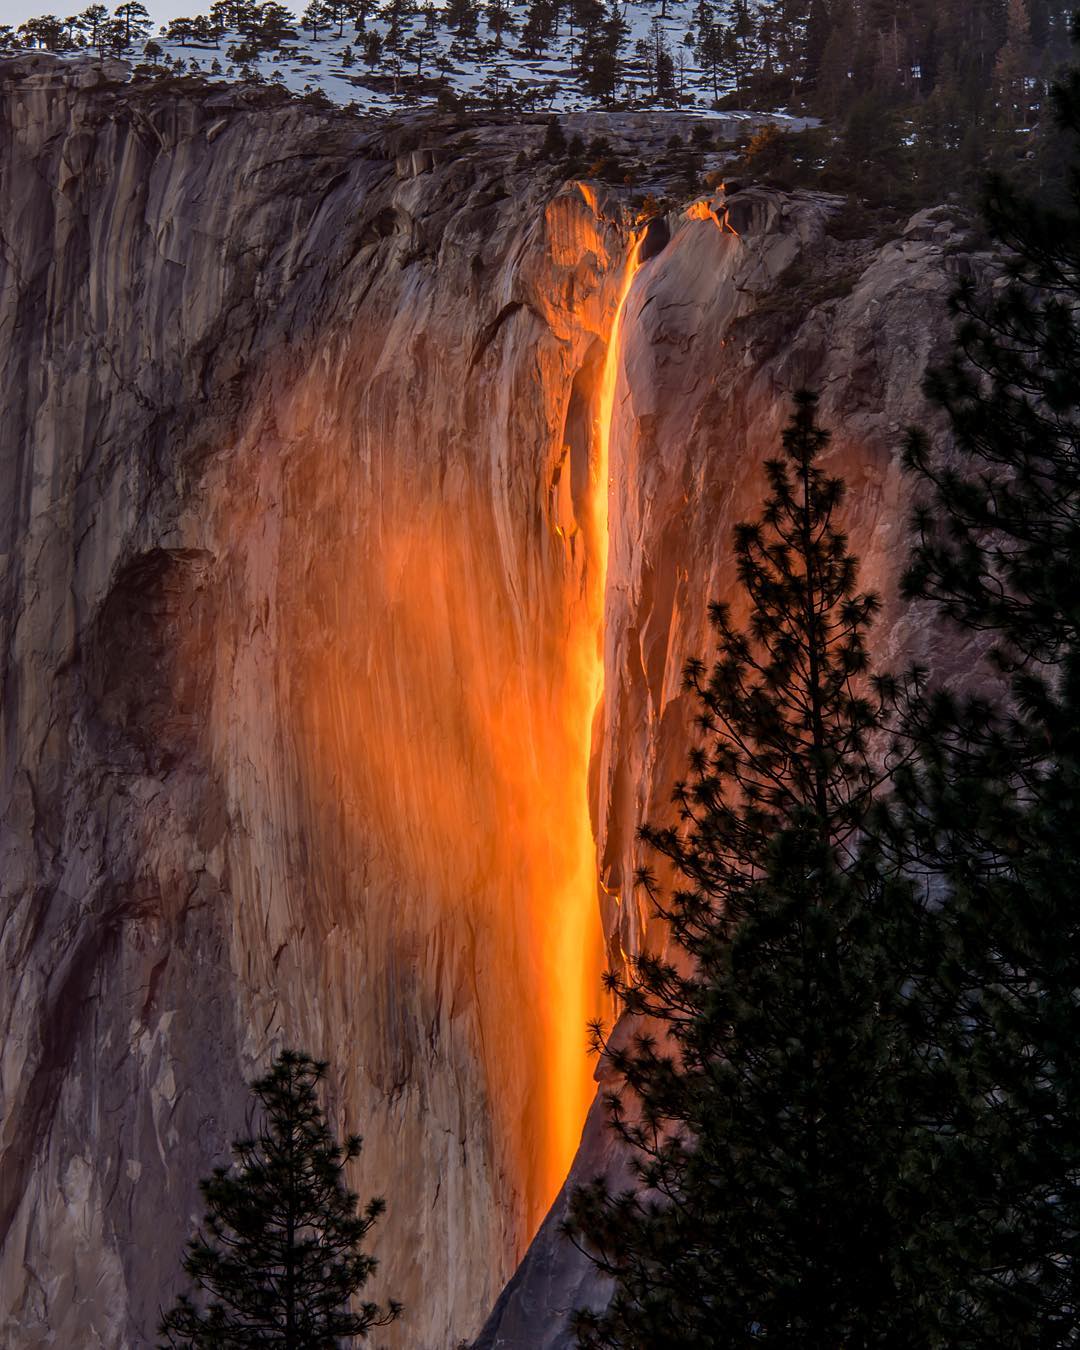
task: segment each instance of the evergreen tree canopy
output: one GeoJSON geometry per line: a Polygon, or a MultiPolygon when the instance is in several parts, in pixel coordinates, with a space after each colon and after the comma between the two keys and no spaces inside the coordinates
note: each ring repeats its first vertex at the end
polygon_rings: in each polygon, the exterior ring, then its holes
{"type": "Polygon", "coordinates": [[[581,31],[578,52],[578,70],[584,86],[590,93],[612,99],[618,84],[620,68],[619,53],[625,41],[627,30],[617,3],[607,10],[597,0],[589,4],[578,3],[578,15],[581,31]]]}
{"type": "Polygon", "coordinates": [[[135,41],[143,38],[149,33],[151,26],[149,13],[140,0],[126,0],[114,10],[114,18],[124,24],[124,40],[125,48],[135,41]]]}
{"type": "MultiPolygon", "coordinates": [[[[657,27],[645,34],[642,22],[653,0],[636,0],[636,9],[602,0],[483,0],[444,0],[443,4],[366,0],[316,0],[291,12],[273,0],[211,0],[207,13],[170,17],[164,36],[179,45],[216,46],[225,35],[245,64],[293,40],[298,29],[314,43],[333,33],[343,40],[346,22],[355,22],[358,39],[372,19],[387,26],[369,64],[399,78],[404,54],[440,68],[443,83],[423,94],[484,101],[458,63],[483,62],[505,50],[508,69],[485,83],[492,89],[523,80],[525,102],[540,105],[555,92],[532,78],[537,60],[595,102],[637,104],[642,100],[682,106],[799,111],[841,118],[854,100],[872,97],[910,127],[904,139],[909,152],[868,193],[893,205],[924,205],[939,199],[940,191],[969,186],[987,158],[1002,162],[1025,152],[1033,126],[1044,127],[1045,80],[1064,56],[1065,19],[1072,0],[667,0],[658,0],[657,27]],[[959,109],[973,136],[969,146],[923,134],[942,120],[924,117],[924,104],[934,96],[959,109]],[[427,36],[412,34],[422,19],[427,36]]],[[[101,53],[130,50],[147,36],[146,13],[136,0],[99,20],[41,15],[7,32],[6,45],[68,50],[91,45],[101,53]]],[[[805,185],[857,193],[842,157],[827,152],[832,139],[807,133],[792,168],[805,185]]],[[[1032,176],[1053,177],[1053,148],[1043,138],[1025,167],[1032,176]]],[[[318,84],[336,53],[317,53],[310,75],[318,84]]]]}
{"type": "Polygon", "coordinates": [[[557,117],[553,115],[547,119],[544,138],[538,153],[538,158],[550,160],[560,160],[566,155],[567,145],[565,134],[557,117]]]}
{"type": "Polygon", "coordinates": [[[89,45],[95,47],[99,44],[101,30],[109,18],[109,12],[107,6],[100,4],[91,4],[79,16],[79,22],[81,30],[86,35],[89,45]]]}
{"type": "Polygon", "coordinates": [[[354,1307],[352,1301],[376,1268],[376,1260],[361,1250],[361,1243],[385,1208],[383,1199],[372,1199],[360,1214],[357,1197],[343,1182],[344,1167],[361,1153],[361,1138],[351,1135],[342,1148],[331,1136],[316,1092],[328,1065],[288,1049],[275,1060],[269,1073],[251,1086],[263,1115],[257,1135],[233,1142],[234,1167],[218,1169],[200,1185],[207,1210],[203,1230],[188,1246],[183,1269],[206,1298],[203,1308],[183,1294],[161,1323],[163,1346],[201,1348],[278,1347],[282,1350],[329,1350],[397,1318],[401,1306],[391,1301],[385,1310],[368,1301],[354,1307]]]}
{"type": "MultiPolygon", "coordinates": [[[[922,1237],[942,1275],[950,1345],[1076,1345],[1076,1264],[1080,1246],[1080,1004],[1080,588],[1080,161],[1073,160],[1070,203],[1063,209],[1040,207],[995,178],[986,195],[987,222],[1007,249],[1005,288],[962,284],[954,303],[960,319],[955,359],[932,375],[927,390],[949,417],[954,449],[936,454],[922,431],[908,436],[908,462],[927,490],[916,520],[917,546],[906,584],[911,594],[932,600],[951,623],[993,645],[978,696],[938,690],[913,703],[909,723],[918,759],[898,777],[895,820],[907,862],[934,877],[940,895],[928,922],[926,968],[918,1001],[932,1018],[925,1035],[934,1048],[922,1108],[932,1125],[922,1237]]],[[[1062,128],[1080,133],[1080,75],[1073,71],[1054,93],[1062,128]]]]}
{"type": "Polygon", "coordinates": [[[818,463],[828,435],[816,424],[814,397],[802,393],[784,439],[784,457],[766,465],[770,491],[761,520],[737,527],[735,545],[738,577],[750,606],[747,625],[737,627],[725,605],[711,608],[719,655],[712,668],[691,660],[686,679],[701,708],[690,776],[676,791],[678,827],[644,830],[644,839],[673,870],[678,883],[667,897],[647,870],[640,878],[671,930],[671,955],[643,954],[628,975],[607,978],[635,1034],[597,1040],[623,1084],[606,1099],[612,1129],[628,1146],[639,1186],[618,1194],[601,1179],[573,1195],[568,1233],[614,1281],[614,1297],[604,1314],[580,1310],[573,1319],[581,1347],[846,1347],[926,1344],[890,1206],[905,1159],[909,1132],[902,951],[912,946],[919,913],[911,888],[882,874],[861,836],[881,781],[875,746],[895,696],[889,681],[871,678],[864,639],[879,602],[856,590],[857,566],[836,523],[844,489],[818,463]]]}

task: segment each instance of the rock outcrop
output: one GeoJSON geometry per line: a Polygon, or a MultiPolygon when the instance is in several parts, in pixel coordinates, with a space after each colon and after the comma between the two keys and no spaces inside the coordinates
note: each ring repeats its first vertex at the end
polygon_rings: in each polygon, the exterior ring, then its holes
{"type": "MultiPolygon", "coordinates": [[[[598,543],[595,420],[601,371],[633,229],[619,197],[522,157],[543,129],[439,120],[382,128],[233,90],[199,98],[169,87],[139,89],[49,65],[0,68],[0,377],[2,740],[0,926],[0,1339],[11,1345],[146,1346],[177,1286],[179,1252],[199,1211],[196,1185],[244,1125],[244,1081],[286,1043],[331,1060],[331,1116],[366,1135],[357,1188],[387,1193],[374,1295],[402,1298],[408,1318],[384,1343],[440,1349],[476,1334],[561,1185],[593,1089],[582,1047],[601,965],[651,936],[631,887],[636,822],[661,813],[688,744],[681,664],[706,646],[705,600],[727,593],[729,528],[761,499],[761,470],[799,385],[818,385],[867,580],[887,595],[882,657],[917,648],[920,630],[894,604],[907,505],[895,447],[900,425],[922,415],[919,376],[946,329],[942,304],[955,264],[940,220],[882,246],[835,237],[836,201],[750,189],[670,218],[670,241],[636,273],[625,307],[612,428],[606,583],[598,543]]],[[[559,1200],[482,1343],[560,1345],[565,1305],[599,1293],[555,1239],[559,1200]]],[[[574,1174],[611,1164],[595,1109],[574,1174]]]]}

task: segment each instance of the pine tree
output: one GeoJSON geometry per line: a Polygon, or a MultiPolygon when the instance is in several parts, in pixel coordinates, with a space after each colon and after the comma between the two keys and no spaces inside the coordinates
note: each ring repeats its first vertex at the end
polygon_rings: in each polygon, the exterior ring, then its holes
{"type": "Polygon", "coordinates": [[[311,0],[299,18],[303,27],[311,32],[312,40],[317,42],[319,38],[319,33],[329,27],[332,21],[330,14],[323,0],[311,0]]]}
{"type": "Polygon", "coordinates": [[[368,15],[376,9],[376,0],[353,0],[352,9],[352,17],[355,25],[354,34],[358,41],[363,41],[366,32],[368,15]]]}
{"type": "Polygon", "coordinates": [[[501,49],[504,32],[514,32],[514,19],[509,0],[486,0],[485,15],[488,28],[494,34],[496,51],[501,49]]]}
{"type": "Polygon", "coordinates": [[[251,43],[261,51],[270,51],[278,49],[286,42],[297,37],[292,12],[276,0],[266,0],[246,22],[242,30],[251,43]]]}
{"type": "Polygon", "coordinates": [[[63,21],[64,31],[64,41],[69,48],[77,48],[85,45],[81,32],[82,24],[81,15],[73,14],[65,17],[63,21]]]}
{"type": "Polygon", "coordinates": [[[748,0],[731,0],[727,43],[729,67],[737,93],[741,93],[757,58],[756,29],[748,0]]]}
{"type": "Polygon", "coordinates": [[[772,10],[778,69],[785,78],[785,85],[788,90],[802,80],[805,68],[809,0],[767,0],[766,7],[772,10]]]}
{"type": "Polygon", "coordinates": [[[530,0],[522,31],[522,45],[533,57],[538,56],[544,52],[553,33],[554,17],[554,7],[549,0],[530,0]]]}
{"type": "Polygon", "coordinates": [[[63,49],[65,45],[64,36],[64,25],[61,19],[54,15],[44,15],[30,19],[21,25],[18,32],[25,45],[55,52],[63,49]]]}
{"type": "Polygon", "coordinates": [[[409,61],[415,61],[415,75],[418,80],[422,78],[425,60],[431,48],[431,36],[429,30],[425,26],[414,31],[410,34],[403,47],[403,54],[409,61]]]}
{"type": "Polygon", "coordinates": [[[123,20],[114,16],[105,23],[99,31],[98,51],[101,56],[111,55],[119,57],[123,55],[127,49],[127,27],[123,20]]]}
{"type": "Polygon", "coordinates": [[[811,0],[808,8],[804,43],[801,81],[804,91],[810,91],[816,87],[829,37],[832,14],[824,0],[811,0]]]}
{"type": "Polygon", "coordinates": [[[578,7],[582,26],[578,50],[577,66],[579,77],[586,92],[609,103],[613,100],[620,77],[619,55],[628,30],[616,0],[607,11],[600,3],[578,7]]]}
{"type": "Polygon", "coordinates": [[[1012,128],[1026,124],[1030,102],[1026,83],[1033,73],[1033,54],[1031,44],[1030,20],[1026,0],[1009,0],[1007,18],[1007,39],[996,58],[994,71],[1001,102],[1001,114],[1006,126],[1012,128]]]}
{"type": "Polygon", "coordinates": [[[831,11],[831,28],[823,48],[817,74],[813,105],[816,111],[827,116],[835,116],[847,108],[852,98],[852,86],[851,79],[856,38],[855,16],[849,0],[836,0],[831,11]]]}
{"type": "MultiPolygon", "coordinates": [[[[1074,1346],[1080,1244],[1080,1005],[1080,588],[1080,161],[1074,157],[1071,204],[1064,210],[1040,207],[996,178],[986,193],[987,222],[1006,249],[1006,286],[983,293],[967,281],[953,301],[960,320],[955,359],[932,375],[927,391],[949,417],[955,449],[950,458],[935,453],[923,432],[910,434],[906,456],[928,495],[916,518],[918,545],[906,582],[910,594],[934,601],[947,620],[995,645],[985,669],[973,672],[985,692],[960,698],[939,689],[913,705],[909,730],[920,750],[916,764],[899,776],[897,818],[909,862],[935,875],[941,901],[931,915],[921,1002],[935,1011],[926,1039],[938,1048],[922,1093],[932,1149],[922,1242],[948,1276],[949,1298],[940,1300],[951,1346],[1074,1346]]],[[[1074,139],[1080,131],[1080,73],[1073,70],[1055,92],[1058,119],[1074,139]]]]}
{"type": "Polygon", "coordinates": [[[730,30],[719,24],[707,20],[699,25],[697,39],[697,56],[702,68],[711,81],[714,101],[720,100],[720,82],[731,68],[734,44],[732,35],[730,30]]]}
{"type": "Polygon", "coordinates": [[[114,18],[124,24],[124,49],[128,48],[135,42],[146,38],[152,28],[149,13],[140,0],[126,0],[114,10],[114,18]]]}
{"type": "Polygon", "coordinates": [[[95,48],[99,46],[101,29],[109,19],[109,12],[106,6],[101,4],[91,4],[79,16],[79,22],[81,30],[86,37],[87,45],[95,48]]]}
{"type": "Polygon", "coordinates": [[[648,59],[652,77],[650,83],[655,82],[656,97],[663,102],[670,102],[675,94],[675,72],[671,54],[659,16],[654,16],[650,24],[648,59]]]}
{"type": "Polygon", "coordinates": [[[171,19],[165,31],[165,36],[172,42],[178,42],[182,47],[186,47],[193,34],[193,24],[191,19],[171,19]]]}
{"type": "Polygon", "coordinates": [[[567,152],[567,144],[564,132],[557,116],[552,115],[548,118],[545,128],[545,133],[543,141],[538,152],[538,159],[558,162],[564,158],[567,152]]]}
{"type": "Polygon", "coordinates": [[[207,1209],[203,1232],[190,1243],[183,1262],[185,1272],[208,1300],[202,1309],[183,1294],[161,1324],[165,1347],[279,1346],[283,1350],[328,1350],[397,1318],[401,1307],[392,1301],[385,1310],[367,1301],[354,1310],[350,1303],[375,1270],[376,1261],[360,1245],[386,1206],[376,1198],[359,1214],[357,1196],[347,1189],[343,1177],[346,1165],[360,1154],[361,1139],[351,1135],[343,1148],[332,1139],[316,1094],[327,1066],[295,1051],[285,1051],[275,1060],[268,1074],[251,1085],[263,1117],[256,1137],[234,1141],[234,1167],[220,1167],[200,1186],[207,1209]]]}
{"type": "Polygon", "coordinates": [[[445,18],[449,28],[463,38],[471,37],[476,34],[479,22],[479,7],[478,0],[447,0],[445,11],[445,18]]]}
{"type": "Polygon", "coordinates": [[[720,654],[710,672],[699,659],[688,663],[687,683],[701,708],[689,779],[676,790],[679,826],[646,829],[643,836],[678,879],[669,896],[646,871],[640,879],[669,927],[672,953],[640,955],[628,975],[610,974],[609,987],[637,1030],[595,1040],[623,1084],[607,1098],[610,1127],[627,1146],[639,1188],[617,1194],[601,1179],[573,1194],[568,1232],[615,1283],[606,1312],[577,1311],[573,1322],[582,1347],[798,1347],[802,1350],[929,1344],[901,1253],[904,1223],[892,1204],[908,1156],[910,1125],[901,1085],[908,1074],[903,952],[912,948],[920,910],[907,883],[885,876],[861,841],[881,780],[873,742],[885,725],[894,690],[871,676],[865,642],[879,602],[856,591],[857,565],[836,522],[844,490],[818,463],[829,437],[815,422],[815,398],[802,393],[783,439],[784,457],[766,465],[770,491],[761,520],[736,528],[736,570],[750,609],[746,628],[736,627],[726,606],[711,607],[720,654]]]}
{"type": "Polygon", "coordinates": [[[338,27],[337,36],[344,37],[344,27],[346,20],[351,18],[353,13],[353,0],[326,0],[325,7],[327,15],[331,24],[336,23],[338,27]]]}

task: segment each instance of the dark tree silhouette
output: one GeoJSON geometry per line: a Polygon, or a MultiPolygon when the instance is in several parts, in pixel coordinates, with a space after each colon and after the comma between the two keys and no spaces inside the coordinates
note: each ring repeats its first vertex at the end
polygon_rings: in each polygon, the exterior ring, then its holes
{"type": "MultiPolygon", "coordinates": [[[[961,286],[953,304],[960,319],[955,358],[931,376],[927,390],[950,419],[954,449],[938,455],[922,431],[909,435],[907,460],[926,490],[916,521],[917,547],[906,581],[910,594],[932,600],[948,620],[993,645],[979,695],[939,690],[913,705],[909,728],[920,755],[899,778],[896,818],[909,862],[937,876],[942,898],[930,915],[922,1004],[937,1008],[927,1039],[938,1048],[925,1104],[933,1151],[921,1242],[949,1272],[952,1298],[942,1301],[950,1346],[1074,1346],[1080,1234],[1080,912],[1080,158],[1073,154],[1070,201],[1062,208],[1039,206],[999,178],[990,182],[985,201],[988,224],[1006,248],[1004,287],[961,286]]],[[[1054,91],[1058,122],[1073,141],[1080,131],[1080,72],[1072,71],[1054,91]]]]}
{"type": "Polygon", "coordinates": [[[360,1214],[357,1197],[344,1183],[344,1167],[361,1152],[361,1138],[351,1135],[342,1148],[330,1134],[316,1092],[328,1065],[288,1049],[275,1060],[268,1074],[251,1085],[262,1115],[257,1134],[233,1143],[234,1166],[218,1168],[200,1185],[207,1209],[202,1232],[189,1244],[182,1267],[203,1296],[201,1307],[184,1294],[160,1324],[164,1347],[278,1346],[283,1350],[328,1350],[394,1320],[402,1309],[392,1301],[384,1310],[372,1302],[353,1302],[376,1268],[376,1259],[360,1250],[364,1239],[386,1206],[381,1198],[372,1199],[360,1214]]]}
{"type": "Polygon", "coordinates": [[[678,886],[666,897],[647,871],[641,879],[670,927],[672,955],[644,954],[626,977],[612,973],[607,981],[637,1033],[595,1039],[623,1083],[607,1100],[611,1128],[628,1146],[638,1188],[614,1194],[602,1179],[574,1193],[568,1231],[615,1283],[606,1312],[578,1311],[574,1322],[581,1347],[796,1345],[804,1350],[929,1344],[903,1261],[904,1222],[891,1208],[912,1140],[904,1084],[911,1047],[903,1015],[906,952],[912,949],[921,911],[911,887],[881,871],[863,833],[882,781],[876,741],[885,728],[896,690],[870,675],[865,638],[879,601],[856,590],[857,566],[836,523],[844,486],[817,462],[829,437],[816,423],[814,397],[803,393],[783,438],[784,456],[766,465],[770,489],[761,520],[736,528],[736,571],[749,604],[748,624],[738,627],[724,605],[711,609],[720,654],[711,669],[695,659],[686,679],[701,708],[689,779],[677,788],[678,827],[643,830],[645,839],[674,869],[678,886]]]}

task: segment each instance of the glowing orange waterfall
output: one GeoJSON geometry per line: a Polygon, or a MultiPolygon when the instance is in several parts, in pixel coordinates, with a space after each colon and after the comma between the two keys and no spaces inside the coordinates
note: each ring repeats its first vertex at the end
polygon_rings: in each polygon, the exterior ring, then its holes
{"type": "MultiPolygon", "coordinates": [[[[538,558],[535,539],[522,526],[536,490],[535,450],[559,419],[548,415],[566,393],[564,367],[553,357],[523,395],[536,403],[511,416],[512,382],[490,377],[484,419],[470,423],[465,406],[446,411],[438,364],[387,363],[377,390],[381,421],[358,411],[356,440],[311,438],[308,454],[290,459],[287,521],[310,522],[316,493],[342,532],[306,566],[304,602],[293,608],[279,644],[291,654],[303,848],[327,865],[323,889],[345,891],[335,911],[362,936],[365,970],[335,979],[332,997],[348,997],[373,975],[395,983],[363,1061],[364,1071],[388,1098],[452,1064],[454,1089],[424,1104],[409,1142],[371,1140],[373,1162],[390,1169],[402,1148],[424,1149],[435,1135],[468,1141],[468,1169],[484,1158],[506,1197],[509,1231],[519,1258],[567,1176],[595,1090],[586,1024],[604,1011],[600,976],[604,963],[595,844],[589,807],[589,769],[604,680],[603,631],[608,548],[609,450],[620,378],[623,313],[638,260],[637,240],[621,274],[605,359],[590,390],[589,482],[578,520],[567,520],[578,546],[553,522],[551,555],[538,558]],[[429,421],[433,410],[471,434],[458,462],[443,463],[429,421]],[[529,438],[528,456],[502,461],[511,434],[529,438]],[[378,434],[392,424],[400,448],[391,453],[378,434]],[[393,921],[368,922],[388,910],[393,921]]],[[[314,426],[329,396],[316,369],[302,394],[314,426]]],[[[281,545],[288,556],[308,556],[310,542],[300,533],[281,545]]]]}
{"type": "Polygon", "coordinates": [[[635,236],[628,256],[608,344],[598,393],[593,471],[593,537],[590,541],[590,557],[599,560],[595,580],[599,593],[594,600],[599,639],[595,694],[598,705],[603,691],[603,653],[604,595],[607,575],[609,522],[609,502],[611,485],[610,462],[610,446],[621,351],[621,335],[624,311],[633,280],[640,267],[641,238],[635,236]]]}
{"type": "Polygon", "coordinates": [[[588,774],[594,727],[603,696],[604,672],[603,630],[607,567],[610,476],[610,442],[618,377],[623,313],[633,278],[639,266],[639,242],[635,239],[625,266],[596,398],[590,462],[590,497],[587,529],[588,585],[586,617],[578,642],[577,677],[567,683],[576,684],[581,698],[577,711],[581,752],[573,790],[578,802],[576,838],[572,852],[577,864],[553,898],[547,957],[554,992],[550,1012],[552,1095],[549,1114],[550,1146],[549,1194],[552,1199],[566,1175],[579,1142],[582,1126],[595,1092],[591,1061],[583,1054],[586,1024],[600,1013],[599,976],[603,959],[597,895],[596,851],[588,807],[588,774]]]}

